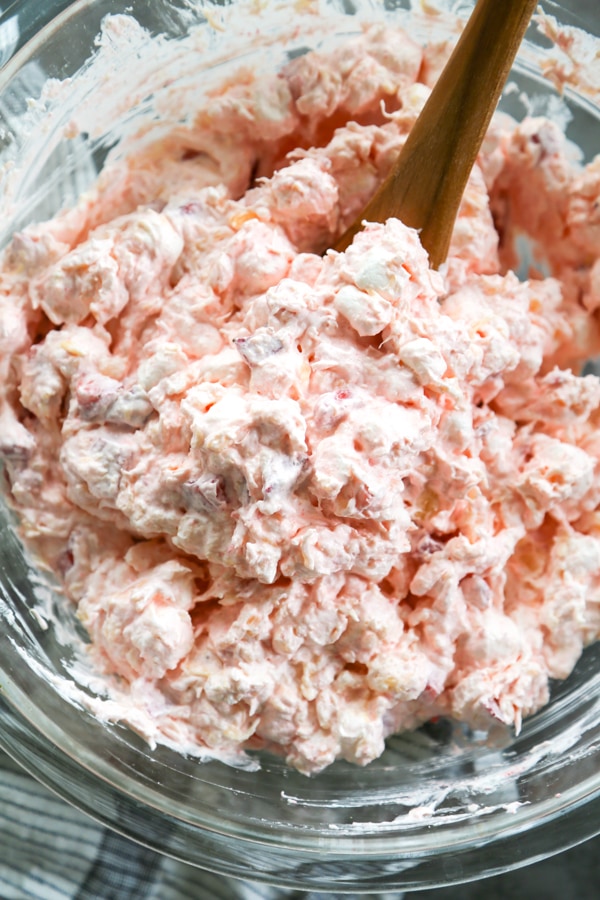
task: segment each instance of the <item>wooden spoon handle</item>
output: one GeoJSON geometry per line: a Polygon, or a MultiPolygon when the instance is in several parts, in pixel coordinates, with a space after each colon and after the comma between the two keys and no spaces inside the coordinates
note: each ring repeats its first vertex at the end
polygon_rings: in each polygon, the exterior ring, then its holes
{"type": "Polygon", "coordinates": [[[437,268],[446,258],[456,216],[467,181],[513,62],[538,0],[479,0],[452,54],[411,132],[392,170],[356,222],[345,232],[335,246],[336,251],[345,249],[365,221],[385,222],[389,217],[396,217],[409,226],[420,230],[421,242],[429,254],[431,267],[437,268]]]}

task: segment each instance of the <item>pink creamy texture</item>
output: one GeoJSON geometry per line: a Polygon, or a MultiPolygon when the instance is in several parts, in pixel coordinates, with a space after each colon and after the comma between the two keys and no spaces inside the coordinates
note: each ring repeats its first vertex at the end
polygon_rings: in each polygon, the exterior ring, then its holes
{"type": "Polygon", "coordinates": [[[75,209],[16,235],[4,254],[0,279],[0,448],[23,539],[42,564],[57,573],[91,637],[90,658],[106,679],[108,717],[130,723],[147,737],[192,752],[231,757],[242,750],[267,747],[310,774],[340,757],[363,765],[381,754],[386,736],[442,714],[482,729],[498,721],[514,727],[548,700],[548,679],[568,676],[583,648],[600,634],[600,380],[576,373],[600,345],[600,159],[579,170],[568,159],[563,135],[550,121],[496,119],[466,191],[446,268],[431,272],[417,234],[396,220],[368,225],[345,254],[324,251],[355,216],[386,172],[426,97],[441,56],[388,29],[372,28],[331,55],[298,57],[282,73],[258,81],[248,70],[222,86],[190,129],[183,129],[143,156],[106,172],[75,209]],[[514,273],[513,238],[527,233],[552,272],[520,282],[514,273]]]}

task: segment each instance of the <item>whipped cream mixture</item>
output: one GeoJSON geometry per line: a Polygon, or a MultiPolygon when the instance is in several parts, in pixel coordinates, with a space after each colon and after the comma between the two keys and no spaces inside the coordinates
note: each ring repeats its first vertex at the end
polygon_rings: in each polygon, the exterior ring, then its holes
{"type": "Polygon", "coordinates": [[[0,451],[22,538],[41,565],[55,572],[89,634],[91,660],[106,682],[105,717],[129,723],[146,737],[200,755],[233,756],[247,749],[273,749],[304,773],[316,772],[340,757],[364,765],[382,753],[386,736],[445,714],[482,729],[498,721],[514,727],[548,700],[550,679],[567,677],[581,653],[600,633],[600,380],[579,370],[600,347],[600,159],[578,168],[560,130],[548,120],[496,118],[466,190],[446,266],[432,272],[417,233],[396,220],[366,226],[345,253],[324,252],[359,212],[390,166],[426,98],[441,63],[440,47],[422,48],[397,31],[373,26],[334,52],[302,55],[268,79],[246,70],[227,80],[195,120],[134,159],[111,166],[75,208],[15,235],[3,256],[0,275],[0,451]],[[525,234],[540,262],[525,281],[515,276],[515,239],[525,234]]]}

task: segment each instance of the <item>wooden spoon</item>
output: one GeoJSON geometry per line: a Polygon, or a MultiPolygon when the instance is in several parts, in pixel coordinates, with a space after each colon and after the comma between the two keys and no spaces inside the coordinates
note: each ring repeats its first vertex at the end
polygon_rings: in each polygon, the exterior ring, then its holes
{"type": "Polygon", "coordinates": [[[334,245],[337,251],[345,250],[365,221],[385,222],[389,217],[396,217],[409,226],[420,230],[421,242],[429,254],[431,267],[438,268],[446,258],[456,216],[467,181],[513,62],[538,0],[479,0],[452,54],[388,176],[359,217],[334,245]]]}

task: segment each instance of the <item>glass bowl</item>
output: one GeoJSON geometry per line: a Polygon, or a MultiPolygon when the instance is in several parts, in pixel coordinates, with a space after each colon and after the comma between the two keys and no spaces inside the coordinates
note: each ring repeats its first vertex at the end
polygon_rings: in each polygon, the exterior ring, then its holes
{"type": "MultiPolygon", "coordinates": [[[[0,511],[0,745],[42,782],[99,821],[158,851],[215,872],[294,888],[361,892],[441,886],[501,872],[558,852],[600,832],[600,645],[587,649],[569,680],[554,685],[550,705],[526,722],[518,738],[503,732],[488,739],[445,720],[390,740],[382,757],[364,769],[340,762],[308,779],[275,757],[257,753],[258,770],[195,760],[160,746],[153,750],[127,727],[102,723],[82,706],[83,692],[89,692],[77,648],[84,640],[72,611],[53,590],[51,577],[34,569],[15,536],[7,507],[0,511]]],[[[185,0],[46,0],[15,0],[0,16],[0,205],[0,244],[26,223],[47,218],[90,186],[107,157],[131,152],[149,136],[140,132],[140,123],[150,123],[149,133],[175,124],[182,111],[163,102],[165,89],[178,77],[191,108],[235,60],[274,69],[291,56],[326,39],[332,45],[361,29],[361,21],[387,17],[410,24],[411,34],[437,37],[457,32],[455,15],[468,13],[469,3],[437,3],[450,13],[435,19],[403,0],[225,4],[185,0]],[[105,14],[132,15],[155,40],[119,40],[118,28],[103,48],[113,56],[102,84],[91,61],[105,14]],[[149,51],[154,55],[153,75],[146,66],[149,51]]],[[[524,116],[528,103],[559,118],[588,159],[600,144],[599,99],[566,87],[561,96],[540,73],[552,45],[532,26],[502,103],[508,113],[524,116]]],[[[598,6],[591,2],[587,18],[579,1],[542,4],[562,24],[577,25],[596,35],[600,25],[598,6]]]]}

